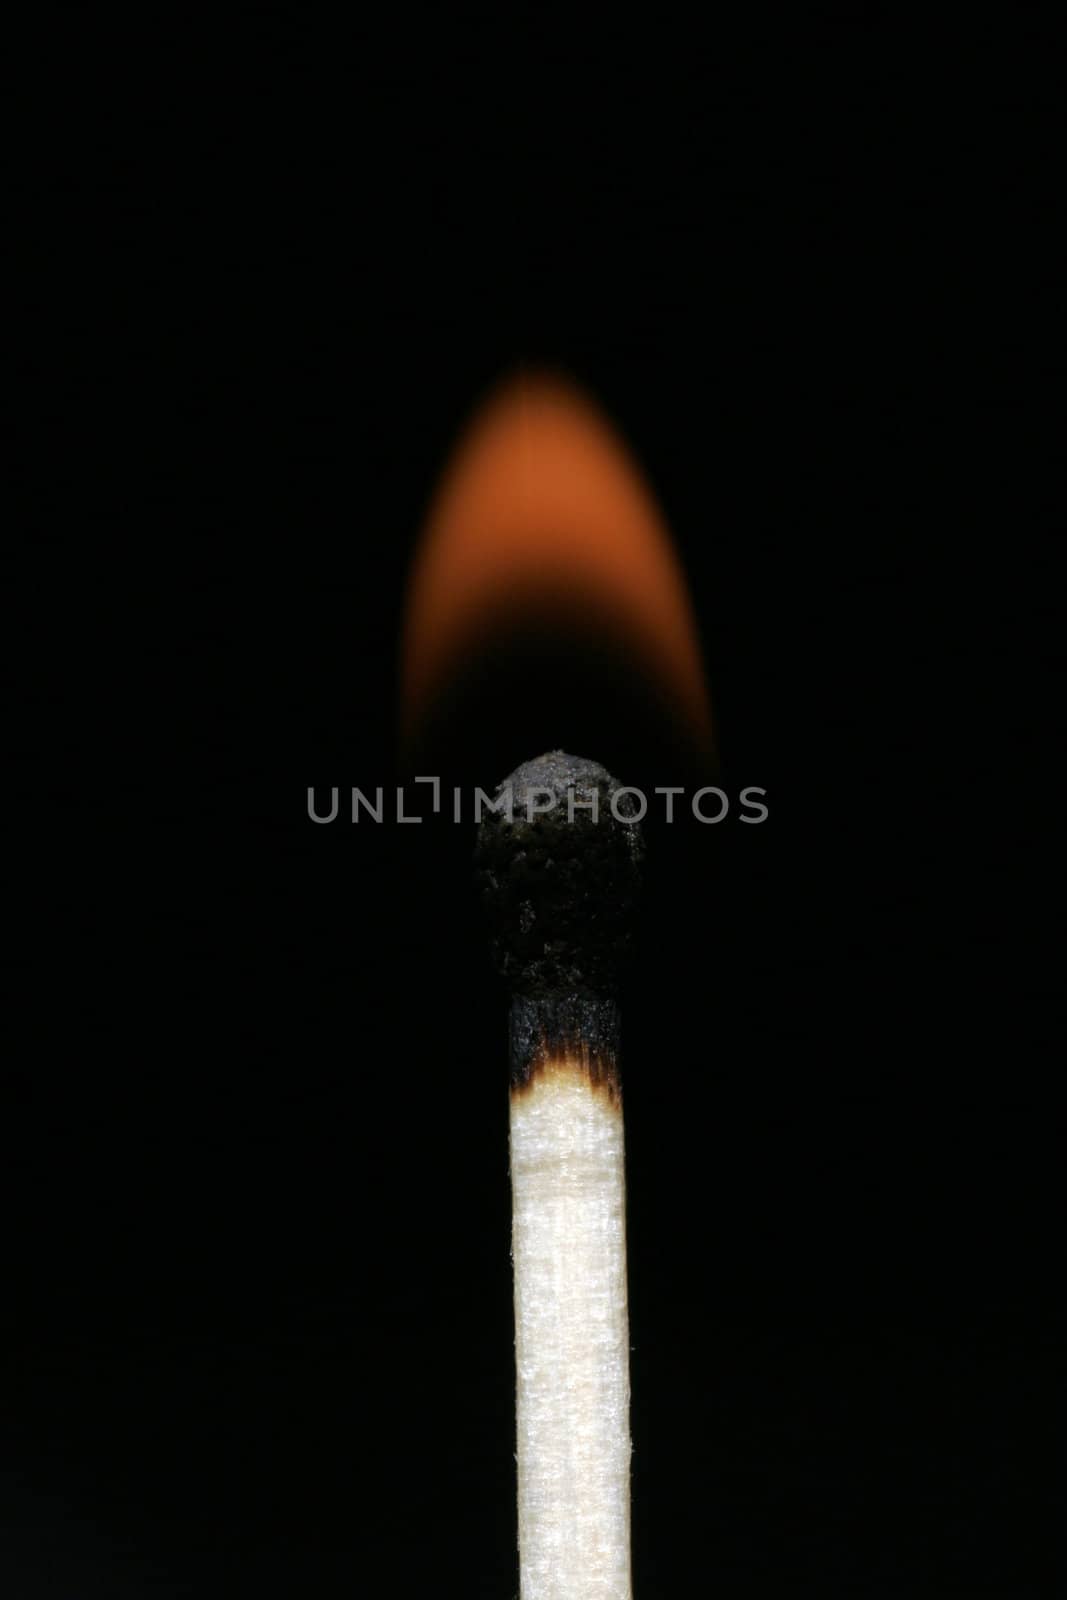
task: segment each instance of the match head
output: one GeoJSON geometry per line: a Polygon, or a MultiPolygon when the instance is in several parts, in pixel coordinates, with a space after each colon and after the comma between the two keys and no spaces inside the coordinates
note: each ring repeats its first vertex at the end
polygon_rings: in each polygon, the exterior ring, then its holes
{"type": "Polygon", "coordinates": [[[644,849],[638,822],[632,820],[638,801],[599,764],[556,751],[522,765],[498,787],[494,799],[501,809],[482,812],[475,855],[476,875],[488,918],[494,961],[516,995],[559,995],[580,990],[608,996],[617,990],[621,967],[630,945],[644,849]]]}

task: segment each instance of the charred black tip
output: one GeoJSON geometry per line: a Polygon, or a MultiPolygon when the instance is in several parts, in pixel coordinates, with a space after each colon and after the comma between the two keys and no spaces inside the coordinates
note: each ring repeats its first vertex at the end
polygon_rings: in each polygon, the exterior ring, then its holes
{"type": "Polygon", "coordinates": [[[637,820],[638,799],[598,764],[555,751],[521,766],[495,790],[494,809],[483,809],[475,853],[476,878],[488,920],[494,961],[516,995],[537,996],[575,991],[614,995],[630,944],[634,910],[639,894],[643,844],[637,820]]]}

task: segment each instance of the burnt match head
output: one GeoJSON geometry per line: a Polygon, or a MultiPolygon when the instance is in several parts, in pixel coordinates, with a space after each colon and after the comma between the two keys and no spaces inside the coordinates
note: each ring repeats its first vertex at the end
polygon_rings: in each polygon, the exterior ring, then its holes
{"type": "Polygon", "coordinates": [[[489,921],[493,958],[515,995],[546,996],[581,990],[608,997],[617,991],[621,967],[630,945],[634,909],[639,895],[643,843],[637,821],[638,799],[598,764],[556,751],[522,765],[496,789],[493,808],[482,811],[475,860],[478,884],[489,921]]]}

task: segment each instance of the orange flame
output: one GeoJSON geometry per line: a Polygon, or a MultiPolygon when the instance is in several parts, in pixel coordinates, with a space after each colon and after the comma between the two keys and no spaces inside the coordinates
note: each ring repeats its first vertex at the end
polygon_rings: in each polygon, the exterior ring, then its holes
{"type": "Polygon", "coordinates": [[[460,445],[433,504],[412,574],[403,644],[403,707],[406,726],[416,726],[431,696],[489,626],[533,615],[573,618],[579,628],[605,623],[624,640],[634,666],[647,672],[679,710],[700,746],[709,745],[711,723],[696,627],[685,583],[662,516],[624,445],[588,399],[560,378],[526,376],[507,383],[477,416],[460,445]]]}

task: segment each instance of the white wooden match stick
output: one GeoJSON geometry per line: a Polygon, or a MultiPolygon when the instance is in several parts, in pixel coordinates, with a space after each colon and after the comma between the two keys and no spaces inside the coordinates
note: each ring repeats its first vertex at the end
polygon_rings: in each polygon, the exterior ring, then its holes
{"type": "Polygon", "coordinates": [[[630,1597],[630,1440],[622,1107],[591,1085],[582,1064],[566,1057],[548,1061],[527,1090],[512,1095],[510,1129],[517,1392],[518,1519],[523,1600],[569,1597],[630,1597]]]}
{"type": "Polygon", "coordinates": [[[623,1116],[618,1068],[619,1020],[615,994],[639,883],[641,840],[623,805],[611,810],[618,785],[601,767],[556,752],[520,768],[496,793],[501,806],[481,823],[477,861],[499,966],[512,985],[510,1138],[513,1215],[519,1556],[522,1600],[631,1600],[629,1383],[623,1116]]]}

